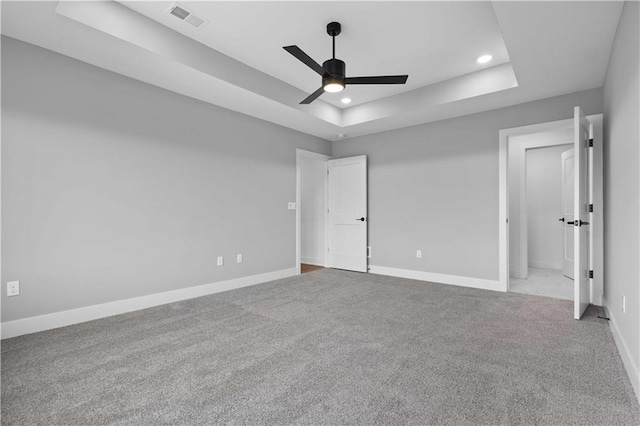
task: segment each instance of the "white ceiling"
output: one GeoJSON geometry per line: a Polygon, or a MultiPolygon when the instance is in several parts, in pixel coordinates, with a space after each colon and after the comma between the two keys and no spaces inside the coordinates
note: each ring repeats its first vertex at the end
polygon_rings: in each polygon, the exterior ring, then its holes
{"type": "Polygon", "coordinates": [[[210,22],[197,29],[166,13],[172,2],[2,2],[2,33],[9,36],[175,92],[334,141],[340,132],[352,137],[472,113],[601,86],[622,7],[622,2],[194,2],[178,2],[210,22]],[[410,74],[407,86],[350,86],[340,95],[325,94],[310,106],[298,102],[321,85],[317,75],[281,48],[295,43],[320,63],[331,56],[331,39],[326,33],[326,23],[335,20],[341,22],[344,30],[336,39],[337,56],[347,63],[347,75],[410,74]],[[491,63],[481,66],[474,59],[487,52],[495,57],[491,63]],[[354,101],[347,108],[338,101],[346,95],[354,101]]]}

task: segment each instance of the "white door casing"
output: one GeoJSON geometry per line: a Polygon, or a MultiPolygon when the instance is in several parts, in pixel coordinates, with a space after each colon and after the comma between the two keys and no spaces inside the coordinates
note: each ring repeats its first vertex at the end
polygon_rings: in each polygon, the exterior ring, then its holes
{"type": "Polygon", "coordinates": [[[562,167],[562,215],[563,225],[562,229],[563,235],[563,250],[562,269],[563,275],[573,279],[574,275],[574,198],[575,190],[574,186],[575,176],[574,162],[575,158],[574,150],[573,148],[562,153],[561,157],[562,167]]]}
{"type": "Polygon", "coordinates": [[[328,161],[328,199],[329,203],[328,212],[329,235],[328,242],[328,267],[363,272],[367,272],[367,160],[365,155],[338,159],[328,161]]]}
{"type": "Polygon", "coordinates": [[[574,114],[574,204],[574,319],[580,319],[590,302],[591,291],[589,274],[590,264],[589,241],[589,224],[590,220],[589,207],[589,142],[591,125],[579,106],[574,108],[574,114]]]}

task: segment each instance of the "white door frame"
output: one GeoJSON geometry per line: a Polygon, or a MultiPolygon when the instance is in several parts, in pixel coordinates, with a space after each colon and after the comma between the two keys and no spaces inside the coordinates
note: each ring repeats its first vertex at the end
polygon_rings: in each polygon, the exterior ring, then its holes
{"type": "MultiPolygon", "coordinates": [[[[301,149],[296,149],[296,222],[296,265],[297,275],[301,274],[301,213],[301,158],[304,157],[325,161],[325,165],[328,160],[332,159],[332,157],[327,155],[317,153],[301,149]]],[[[328,181],[325,173],[324,209],[324,234],[325,232],[324,266],[326,266],[326,250],[328,242],[327,229],[327,213],[326,213],[328,198],[328,181]]]]}
{"type": "MultiPolygon", "coordinates": [[[[573,148],[573,135],[565,137],[558,137],[551,139],[544,139],[518,143],[516,147],[517,151],[517,165],[518,177],[517,175],[518,190],[517,194],[518,198],[519,228],[518,226],[519,244],[518,251],[519,259],[515,262],[517,267],[515,269],[510,264],[510,271],[517,271],[517,277],[523,279],[527,279],[528,263],[528,216],[527,207],[526,152],[532,149],[556,146],[566,145],[573,148]]],[[[514,259],[509,262],[513,262],[514,259]]]]}
{"type": "MultiPolygon", "coordinates": [[[[499,225],[499,286],[502,291],[509,291],[509,228],[508,222],[509,208],[508,177],[508,157],[509,141],[511,137],[573,128],[573,118],[569,119],[505,129],[499,130],[499,225]]],[[[593,125],[593,133],[594,145],[592,159],[593,180],[591,187],[591,199],[594,206],[591,223],[593,224],[591,235],[591,265],[594,272],[594,277],[591,283],[591,304],[602,306],[603,284],[603,172],[602,166],[603,160],[603,135],[602,126],[603,114],[587,116],[593,125]]]]}

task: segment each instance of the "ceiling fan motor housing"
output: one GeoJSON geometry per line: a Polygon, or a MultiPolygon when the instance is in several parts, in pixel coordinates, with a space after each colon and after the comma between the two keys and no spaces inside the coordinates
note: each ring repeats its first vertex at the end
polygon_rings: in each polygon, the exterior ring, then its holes
{"type": "Polygon", "coordinates": [[[346,74],[346,67],[345,63],[341,60],[333,58],[328,60],[323,63],[323,68],[327,73],[328,75],[323,76],[323,86],[329,80],[335,81],[337,79],[344,83],[344,81],[346,74]]]}

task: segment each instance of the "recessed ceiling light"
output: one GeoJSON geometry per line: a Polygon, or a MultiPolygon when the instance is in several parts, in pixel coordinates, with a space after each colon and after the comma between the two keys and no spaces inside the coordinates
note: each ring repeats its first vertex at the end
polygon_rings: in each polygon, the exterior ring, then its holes
{"type": "Polygon", "coordinates": [[[490,55],[483,55],[479,57],[478,56],[477,61],[478,63],[483,64],[487,63],[492,60],[492,56],[490,55]]]}
{"type": "Polygon", "coordinates": [[[341,101],[343,104],[347,104],[351,103],[352,99],[347,97],[343,98],[342,97],[341,101]]]}

